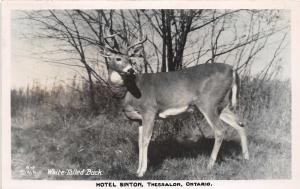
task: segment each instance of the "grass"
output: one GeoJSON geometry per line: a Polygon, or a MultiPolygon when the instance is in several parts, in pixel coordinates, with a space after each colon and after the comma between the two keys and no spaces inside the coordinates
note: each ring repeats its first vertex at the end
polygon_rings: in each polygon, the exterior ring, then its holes
{"type": "MultiPolygon", "coordinates": [[[[55,86],[49,91],[38,86],[25,89],[12,90],[12,124],[11,128],[12,134],[12,173],[13,179],[54,179],[63,180],[67,179],[78,180],[137,179],[134,174],[137,168],[138,156],[137,137],[138,139],[137,125],[126,119],[122,113],[116,99],[111,98],[103,91],[99,92],[97,100],[99,107],[99,113],[95,115],[91,113],[86,98],[84,87],[76,87],[71,90],[60,86],[55,86]],[[85,175],[62,176],[48,175],[48,170],[53,168],[62,170],[67,169],[79,170],[84,169],[103,170],[102,176],[85,175]],[[34,170],[33,174],[28,174],[28,170],[34,170]]],[[[155,124],[154,133],[149,148],[149,167],[143,179],[172,180],[185,179],[291,179],[291,90],[289,81],[269,81],[261,83],[261,81],[243,78],[238,113],[245,121],[249,141],[250,161],[243,160],[238,136],[234,130],[228,127],[215,167],[209,172],[206,168],[214,141],[211,130],[201,115],[189,115],[175,119],[165,121],[157,120],[155,124]],[[202,135],[198,128],[197,124],[201,126],[202,135]]]]}

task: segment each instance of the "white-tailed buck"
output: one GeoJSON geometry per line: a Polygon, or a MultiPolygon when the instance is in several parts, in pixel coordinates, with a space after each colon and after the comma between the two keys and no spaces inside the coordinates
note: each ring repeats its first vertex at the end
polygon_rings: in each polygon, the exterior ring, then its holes
{"type": "MultiPolygon", "coordinates": [[[[242,153],[245,159],[249,159],[245,129],[240,123],[237,117],[229,108],[237,103],[238,82],[238,76],[231,66],[225,64],[215,63],[198,65],[178,71],[161,73],[155,73],[135,74],[131,61],[131,57],[139,54],[137,49],[133,55],[129,55],[125,53],[112,53],[105,55],[108,61],[109,75],[109,80],[111,84],[126,88],[125,94],[123,98],[123,104],[124,112],[129,119],[140,121],[138,142],[139,152],[139,159],[137,173],[137,177],[142,177],[147,169],[147,159],[148,147],[152,134],[155,117],[164,118],[182,113],[189,110],[192,107],[196,107],[204,116],[214,132],[215,140],[214,144],[208,165],[209,170],[213,167],[221,145],[226,127],[222,122],[223,121],[237,130],[241,140],[242,153]]],[[[139,43],[128,48],[137,47],[143,43],[139,43]]]]}

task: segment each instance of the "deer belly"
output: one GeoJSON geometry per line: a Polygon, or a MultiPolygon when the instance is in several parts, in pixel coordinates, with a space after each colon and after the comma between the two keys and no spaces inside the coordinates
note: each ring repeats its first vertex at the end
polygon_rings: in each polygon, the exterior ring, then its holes
{"type": "Polygon", "coordinates": [[[169,117],[167,116],[172,116],[180,114],[188,110],[189,106],[185,106],[183,107],[173,108],[169,108],[169,109],[162,111],[164,112],[159,113],[159,117],[164,118],[169,117]]]}

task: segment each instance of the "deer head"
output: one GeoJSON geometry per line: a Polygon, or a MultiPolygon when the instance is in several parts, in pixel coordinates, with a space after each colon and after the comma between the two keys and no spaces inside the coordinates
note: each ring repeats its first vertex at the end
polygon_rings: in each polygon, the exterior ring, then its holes
{"type": "Polygon", "coordinates": [[[142,44],[147,41],[147,36],[145,39],[134,44],[126,47],[121,50],[112,49],[110,44],[106,44],[110,47],[105,49],[107,50],[106,51],[104,56],[107,58],[107,64],[109,72],[109,83],[115,86],[125,86],[135,97],[140,98],[141,94],[136,85],[135,80],[136,75],[135,77],[136,70],[132,66],[136,63],[132,60],[137,57],[142,57],[142,52],[143,48],[142,44]]]}

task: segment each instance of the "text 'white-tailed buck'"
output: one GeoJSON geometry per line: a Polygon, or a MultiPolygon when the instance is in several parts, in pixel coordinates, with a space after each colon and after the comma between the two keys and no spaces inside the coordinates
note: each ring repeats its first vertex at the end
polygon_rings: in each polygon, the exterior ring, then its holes
{"type": "MultiPolygon", "coordinates": [[[[161,118],[164,118],[182,113],[188,110],[192,107],[196,107],[204,116],[214,132],[215,141],[207,168],[211,169],[215,163],[224,135],[225,127],[222,122],[223,121],[237,130],[241,140],[242,153],[245,159],[249,159],[246,134],[236,115],[228,108],[235,105],[237,101],[238,83],[238,75],[230,65],[217,63],[205,64],[200,65],[173,72],[155,73],[135,74],[131,61],[131,57],[138,55],[138,50],[135,50],[133,55],[128,55],[128,49],[123,53],[112,53],[105,55],[108,61],[109,79],[110,83],[117,86],[126,88],[126,92],[122,100],[124,112],[129,119],[140,121],[138,142],[139,152],[139,159],[137,173],[137,177],[142,177],[147,169],[147,159],[148,147],[152,134],[154,124],[154,120],[157,115],[161,118]]],[[[142,42],[128,48],[136,48],[142,44],[142,42]]]]}

